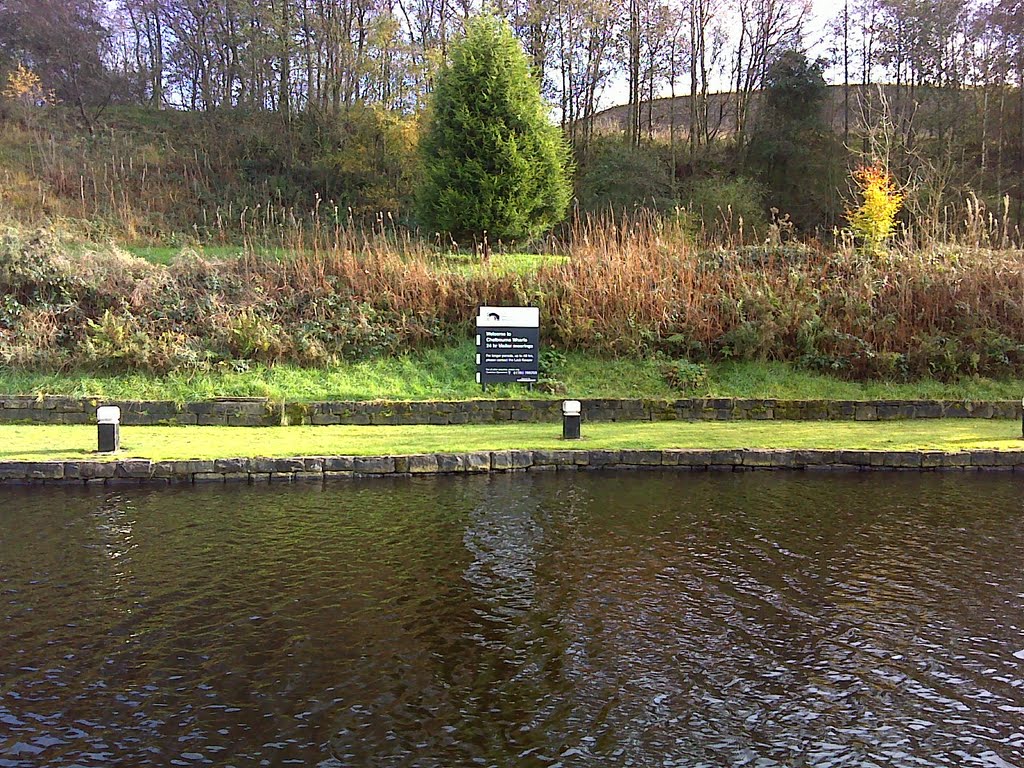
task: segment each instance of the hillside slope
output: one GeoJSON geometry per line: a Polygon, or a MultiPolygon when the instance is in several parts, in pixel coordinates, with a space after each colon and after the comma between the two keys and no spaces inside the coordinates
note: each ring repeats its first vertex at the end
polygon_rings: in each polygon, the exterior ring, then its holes
{"type": "MultiPolygon", "coordinates": [[[[842,85],[833,85],[828,87],[822,118],[840,135],[845,131],[849,119],[849,130],[854,133],[862,129],[866,118],[873,121],[885,113],[892,115],[898,113],[911,119],[917,131],[927,132],[940,125],[964,118],[964,100],[974,101],[970,93],[951,89],[917,88],[912,93],[905,89],[898,91],[894,85],[878,86],[851,85],[848,92],[842,85]]],[[[691,121],[691,99],[689,94],[641,102],[641,120],[644,131],[654,138],[668,140],[674,126],[677,138],[689,137],[691,121]]],[[[709,128],[715,138],[725,138],[735,133],[737,98],[736,93],[714,93],[708,95],[707,102],[709,128]]],[[[619,105],[599,112],[594,118],[595,134],[607,134],[626,131],[629,117],[628,105],[619,105]]],[[[756,92],[751,99],[751,117],[756,120],[761,94],[756,92]]]]}
{"type": "Polygon", "coordinates": [[[213,239],[254,226],[285,225],[291,216],[318,215],[322,218],[373,217],[381,211],[396,211],[409,192],[415,134],[415,122],[370,109],[353,109],[330,118],[303,114],[285,125],[276,114],[235,110],[193,112],[132,107],[110,107],[90,135],[69,111],[59,108],[37,111],[17,120],[0,120],[0,217],[33,226],[52,220],[70,220],[89,229],[88,236],[116,234],[119,239],[164,241],[171,232],[213,239]]]}

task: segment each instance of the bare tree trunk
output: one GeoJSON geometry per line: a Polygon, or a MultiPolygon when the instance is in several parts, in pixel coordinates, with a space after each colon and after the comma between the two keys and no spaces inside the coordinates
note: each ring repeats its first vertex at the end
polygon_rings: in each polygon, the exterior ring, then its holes
{"type": "Polygon", "coordinates": [[[844,146],[848,146],[849,142],[850,115],[849,102],[850,83],[849,80],[849,0],[845,0],[843,14],[843,51],[844,73],[843,101],[844,107],[844,146]]]}
{"type": "Polygon", "coordinates": [[[670,151],[672,166],[672,174],[671,178],[673,197],[677,190],[677,169],[678,165],[676,123],[676,53],[678,41],[678,27],[672,39],[670,54],[670,71],[669,75],[670,87],[669,131],[670,143],[670,151]]]}
{"type": "Polygon", "coordinates": [[[285,121],[290,123],[291,117],[291,31],[290,0],[281,0],[282,5],[281,16],[280,36],[279,109],[285,121]]]}
{"type": "Polygon", "coordinates": [[[698,3],[704,0],[697,0],[690,5],[690,41],[691,45],[690,80],[690,89],[689,110],[690,114],[689,133],[690,156],[691,162],[696,155],[699,134],[697,101],[698,95],[697,65],[698,57],[704,57],[703,33],[698,34],[697,9],[698,3]]]}
{"type": "Polygon", "coordinates": [[[629,54],[628,71],[629,93],[629,107],[628,111],[629,123],[627,131],[628,139],[631,145],[638,146],[640,142],[641,130],[640,107],[641,90],[640,75],[640,33],[639,0],[629,0],[629,35],[628,40],[629,54]]]}

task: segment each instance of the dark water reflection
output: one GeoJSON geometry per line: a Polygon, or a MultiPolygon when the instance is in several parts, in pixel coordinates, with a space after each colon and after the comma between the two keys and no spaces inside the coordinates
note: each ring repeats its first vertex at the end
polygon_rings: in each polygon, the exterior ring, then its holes
{"type": "Polygon", "coordinates": [[[0,503],[0,766],[287,765],[342,766],[1024,766],[1024,483],[1013,477],[859,475],[823,478],[793,474],[653,474],[541,475],[365,482],[324,488],[233,488],[111,492],[2,490],[0,503]]]}

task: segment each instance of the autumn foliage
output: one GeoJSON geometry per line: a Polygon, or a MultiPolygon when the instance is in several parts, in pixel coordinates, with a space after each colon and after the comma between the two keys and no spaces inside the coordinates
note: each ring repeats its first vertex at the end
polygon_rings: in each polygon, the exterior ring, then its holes
{"type": "Polygon", "coordinates": [[[878,163],[867,166],[863,166],[853,171],[852,178],[857,187],[861,202],[855,209],[848,209],[846,213],[851,232],[867,251],[874,253],[881,252],[895,231],[897,218],[903,204],[904,196],[898,189],[892,176],[887,169],[878,163]]]}
{"type": "Polygon", "coordinates": [[[38,75],[31,69],[20,64],[6,76],[6,84],[2,92],[3,96],[14,101],[19,102],[27,106],[41,106],[55,101],[53,94],[45,90],[38,75]]]}

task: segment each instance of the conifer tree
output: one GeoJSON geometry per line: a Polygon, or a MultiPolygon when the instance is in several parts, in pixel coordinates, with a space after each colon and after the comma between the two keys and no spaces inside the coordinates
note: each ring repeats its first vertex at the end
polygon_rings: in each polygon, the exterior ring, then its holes
{"type": "Polygon", "coordinates": [[[469,21],[465,38],[452,47],[450,59],[437,76],[426,133],[422,142],[422,176],[416,193],[420,222],[429,229],[459,238],[481,238],[486,231],[489,241],[536,235],[563,219],[571,193],[567,170],[568,152],[560,130],[551,122],[526,56],[507,23],[488,15],[469,21]]]}

